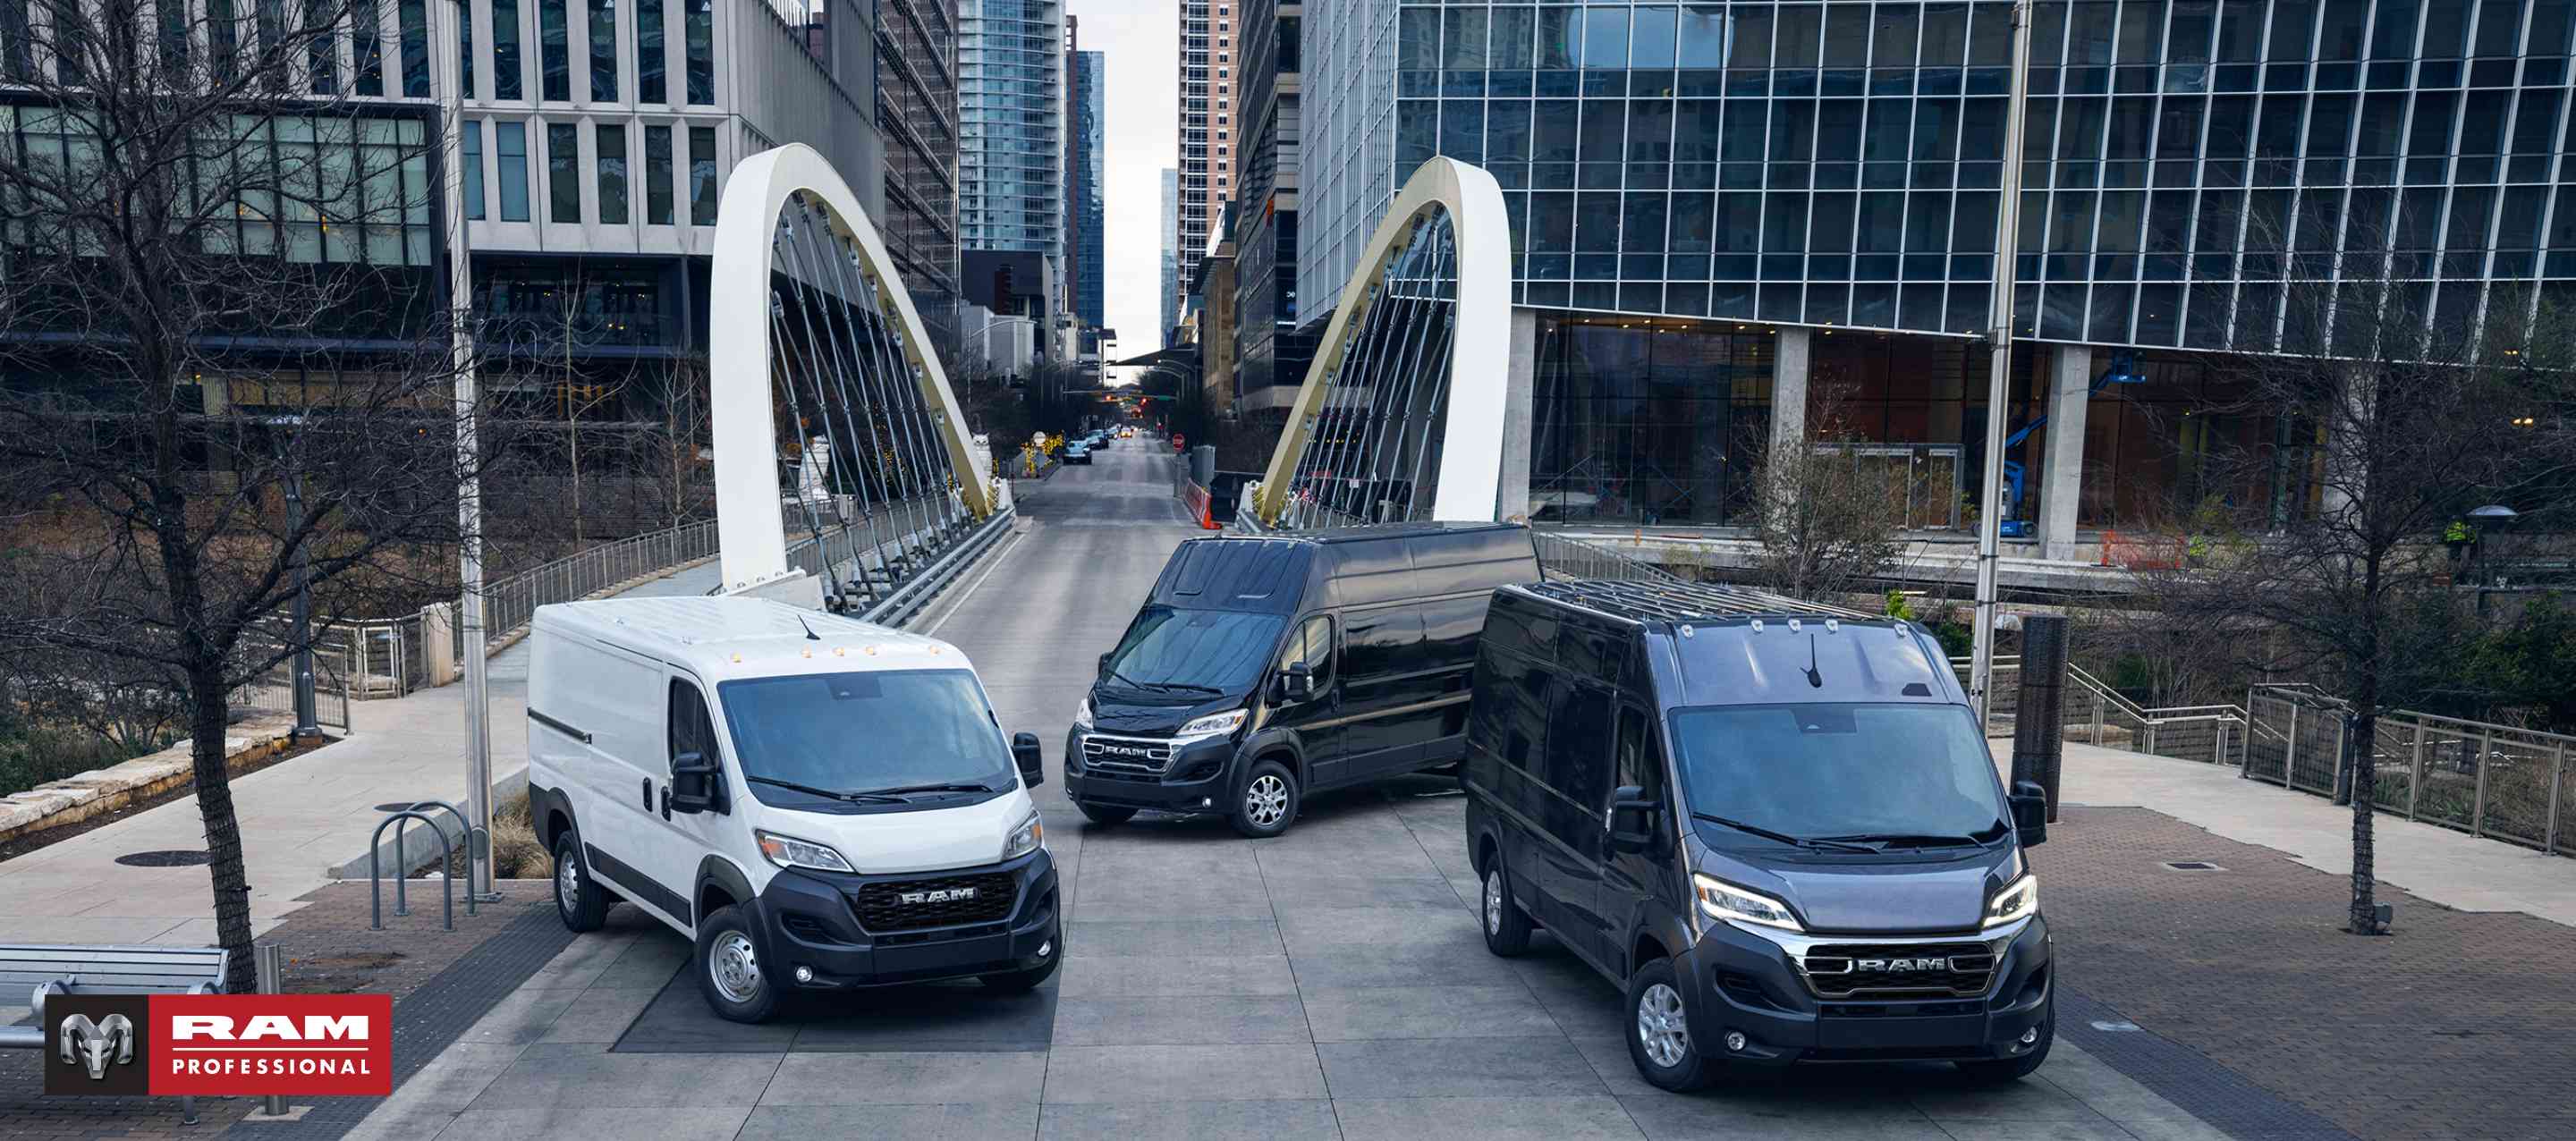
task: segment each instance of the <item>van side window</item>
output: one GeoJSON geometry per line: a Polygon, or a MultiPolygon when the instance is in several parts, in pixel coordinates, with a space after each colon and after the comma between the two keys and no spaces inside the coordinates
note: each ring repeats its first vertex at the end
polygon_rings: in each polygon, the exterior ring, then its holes
{"type": "Polygon", "coordinates": [[[668,712],[668,753],[671,761],[686,753],[697,753],[710,760],[716,759],[719,752],[711,720],[699,690],[688,681],[675,679],[670,682],[668,712]]]}
{"type": "Polygon", "coordinates": [[[1308,620],[1286,640],[1278,665],[1283,672],[1289,666],[1303,661],[1311,671],[1316,692],[1321,693],[1331,682],[1333,659],[1333,635],[1332,620],[1327,616],[1318,615],[1308,620]]]}
{"type": "Polygon", "coordinates": [[[1600,811],[1609,803],[1611,705],[1600,692],[1566,679],[1557,685],[1552,697],[1543,776],[1545,784],[1558,795],[1544,802],[1542,824],[1562,839],[1598,832],[1600,811]]]}
{"type": "Polygon", "coordinates": [[[1616,750],[1616,783],[1620,786],[1634,786],[1643,790],[1647,799],[1661,801],[1663,792],[1663,767],[1655,751],[1644,713],[1635,707],[1622,707],[1619,721],[1616,750]]]}

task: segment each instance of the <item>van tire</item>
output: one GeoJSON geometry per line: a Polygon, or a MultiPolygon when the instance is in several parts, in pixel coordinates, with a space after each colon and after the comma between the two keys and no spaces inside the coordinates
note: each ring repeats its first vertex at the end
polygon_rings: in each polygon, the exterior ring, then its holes
{"type": "Polygon", "coordinates": [[[2031,1050],[2019,1056],[2007,1059],[1954,1063],[1969,1083],[1981,1085],[1998,1085],[2015,1081],[2036,1071],[2045,1062],[2053,1044],[2056,1019],[2052,997],[2046,1016],[2040,1025],[2040,1038],[2031,1050]]]}
{"type": "Polygon", "coordinates": [[[1688,1034],[1687,1025],[1676,1026],[1669,1020],[1682,1018],[1681,996],[1684,990],[1669,959],[1653,959],[1641,965],[1627,983],[1626,1036],[1633,1065],[1649,1083],[1669,1092],[1684,1093],[1706,1089],[1722,1075],[1723,1064],[1704,1055],[1688,1034]],[[1667,1053],[1670,1062],[1658,1057],[1657,1053],[1667,1053]]]}
{"type": "Polygon", "coordinates": [[[1511,886],[1502,856],[1497,852],[1489,860],[1480,877],[1480,926],[1489,952],[1498,957],[1516,957],[1526,952],[1534,925],[1526,912],[1512,897],[1511,886]]]}
{"type": "Polygon", "coordinates": [[[1046,963],[1038,967],[1017,971],[979,976],[979,982],[986,988],[1005,994],[1023,994],[1035,989],[1056,973],[1060,966],[1061,955],[1050,956],[1046,963]]]}
{"type": "Polygon", "coordinates": [[[1300,807],[1300,791],[1295,776],[1277,760],[1263,760],[1254,765],[1237,796],[1229,821],[1236,832],[1247,838],[1269,838],[1282,834],[1293,824],[1300,807]]]}
{"type": "Polygon", "coordinates": [[[559,917],[569,930],[579,934],[601,929],[610,901],[608,890],[595,879],[582,859],[582,847],[576,827],[567,824],[557,835],[552,858],[554,862],[553,891],[559,917]]]}
{"type": "Polygon", "coordinates": [[[1138,810],[1132,807],[1097,805],[1076,801],[1076,806],[1085,818],[1094,824],[1104,827],[1113,827],[1125,823],[1134,817],[1138,810]]]}
{"type": "Polygon", "coordinates": [[[738,906],[728,905],[708,913],[699,926],[696,952],[691,962],[703,998],[715,1013],[731,1022],[764,1023],[777,1011],[779,989],[776,981],[758,960],[757,939],[738,906]],[[723,969],[724,981],[719,982],[718,969],[723,969]]]}

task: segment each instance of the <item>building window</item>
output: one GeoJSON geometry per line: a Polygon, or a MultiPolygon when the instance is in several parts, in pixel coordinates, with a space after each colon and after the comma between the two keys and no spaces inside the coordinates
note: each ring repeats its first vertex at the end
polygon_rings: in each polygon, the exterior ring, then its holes
{"type": "Polygon", "coordinates": [[[399,0],[398,13],[402,67],[402,90],[405,97],[425,98],[431,95],[425,0],[399,0]]]}
{"type": "Polygon", "coordinates": [[[501,220],[505,222],[526,222],[530,220],[528,183],[526,123],[518,121],[495,122],[501,220]]]}
{"type": "MultiPolygon", "coordinates": [[[[311,93],[319,95],[335,94],[339,91],[337,44],[331,37],[318,37],[308,42],[307,57],[311,93]]],[[[328,0],[306,0],[303,8],[305,27],[321,27],[333,22],[328,0]]],[[[77,77],[64,76],[61,81],[68,85],[78,85],[77,77]]]]}
{"type": "Polygon", "coordinates": [[[714,225],[717,219],[717,169],[715,149],[715,133],[713,127],[690,127],[688,140],[691,187],[691,225],[714,225]]]}
{"type": "Polygon", "coordinates": [[[635,20],[637,47],[639,102],[661,104],[668,102],[666,79],[664,9],[662,0],[638,0],[635,20]]]}
{"type": "Polygon", "coordinates": [[[578,135],[576,127],[570,124],[548,124],[547,138],[550,203],[549,221],[560,224],[577,224],[582,221],[580,188],[578,174],[578,135]]]}
{"type": "Polygon", "coordinates": [[[711,0],[684,0],[687,4],[685,33],[687,102],[696,105],[713,105],[712,18],[711,0]]]}
{"type": "Polygon", "coordinates": [[[471,220],[484,220],[486,216],[482,165],[483,143],[483,120],[473,120],[466,123],[461,143],[465,208],[466,217],[471,220]]]}
{"type": "Polygon", "coordinates": [[[477,97],[475,86],[475,63],[476,57],[473,33],[473,24],[470,4],[463,4],[460,9],[458,36],[460,69],[459,79],[464,97],[470,100],[477,97]]]}
{"type": "Polygon", "coordinates": [[[627,139],[624,123],[596,126],[595,143],[598,182],[597,187],[599,222],[605,225],[625,225],[628,221],[627,139]]]}
{"type": "Polygon", "coordinates": [[[673,128],[666,125],[649,125],[644,128],[644,140],[646,156],[647,225],[669,225],[673,223],[673,128]]]}
{"type": "Polygon", "coordinates": [[[589,97],[592,102],[612,102],[618,100],[618,77],[616,11],[616,0],[590,0],[588,11],[588,30],[591,56],[589,97]]]}
{"type": "Polygon", "coordinates": [[[379,10],[372,2],[351,5],[351,18],[354,29],[355,94],[364,97],[381,97],[384,93],[383,70],[383,48],[379,10]]]}
{"type": "Polygon", "coordinates": [[[569,76],[567,0],[539,0],[542,77],[541,99],[551,101],[570,102],[569,76]]]}
{"type": "Polygon", "coordinates": [[[523,69],[521,53],[519,0],[491,0],[494,47],[493,52],[494,98],[498,100],[517,100],[523,98],[523,69]]]}

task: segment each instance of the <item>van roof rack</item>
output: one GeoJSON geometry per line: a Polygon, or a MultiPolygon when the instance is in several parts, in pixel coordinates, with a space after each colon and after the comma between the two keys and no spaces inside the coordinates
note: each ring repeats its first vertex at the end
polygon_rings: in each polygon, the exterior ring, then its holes
{"type": "Polygon", "coordinates": [[[1758,617],[1806,617],[1885,622],[1884,616],[1749,588],[1718,584],[1591,580],[1550,580],[1518,587],[1537,597],[1560,602],[1631,621],[1711,621],[1758,617]]]}

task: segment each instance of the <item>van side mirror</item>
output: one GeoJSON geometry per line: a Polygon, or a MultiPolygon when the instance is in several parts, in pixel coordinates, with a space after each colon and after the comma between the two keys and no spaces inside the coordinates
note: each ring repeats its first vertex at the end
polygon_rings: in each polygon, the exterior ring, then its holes
{"type": "Polygon", "coordinates": [[[1108,671],[1112,653],[1105,652],[1099,655],[1096,665],[1096,677],[1105,675],[1108,671]]]}
{"type": "Polygon", "coordinates": [[[1607,821],[1609,847],[1615,852],[1643,855],[1654,848],[1655,831],[1661,807],[1658,801],[1648,798],[1641,786],[1621,786],[1614,791],[1607,821]]]}
{"type": "Polygon", "coordinates": [[[700,752],[678,754],[672,761],[669,788],[669,809],[673,812],[691,814],[720,810],[717,791],[719,770],[717,764],[700,752]]]}
{"type": "Polygon", "coordinates": [[[1033,788],[1044,782],[1041,743],[1034,733],[1022,732],[1014,735],[1011,744],[1012,755],[1024,785],[1033,788]]]}
{"type": "Polygon", "coordinates": [[[1311,700],[1315,693],[1315,683],[1311,665],[1305,662],[1297,662],[1287,666],[1281,679],[1281,693],[1284,698],[1300,701],[1311,700]]]}
{"type": "Polygon", "coordinates": [[[2048,822],[2048,807],[2045,789],[2036,782],[2024,781],[2015,784],[2009,800],[2020,845],[2026,848],[2036,846],[2046,841],[2048,822]]]}

